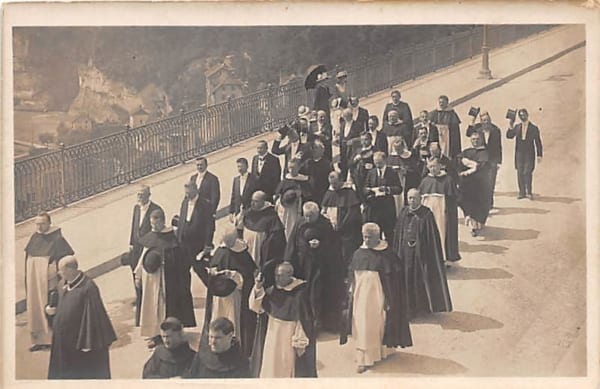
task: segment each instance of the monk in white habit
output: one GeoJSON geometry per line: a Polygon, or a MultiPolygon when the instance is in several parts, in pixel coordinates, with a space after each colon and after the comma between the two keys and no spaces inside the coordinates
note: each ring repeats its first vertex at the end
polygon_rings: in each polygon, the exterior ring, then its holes
{"type": "Polygon", "coordinates": [[[349,278],[351,286],[351,332],[356,352],[357,373],[362,373],[379,361],[387,357],[388,353],[398,346],[403,347],[412,346],[408,314],[408,298],[403,292],[404,279],[400,260],[392,251],[385,240],[380,240],[380,227],[374,223],[367,223],[362,227],[363,244],[354,254],[349,270],[349,278]]]}
{"type": "Polygon", "coordinates": [[[260,273],[255,280],[255,284],[249,299],[249,307],[258,314],[267,315],[267,329],[264,335],[257,331],[258,342],[255,342],[251,364],[256,377],[271,378],[316,377],[316,346],[312,328],[312,320],[308,304],[306,282],[293,277],[294,270],[292,265],[286,261],[277,266],[275,273],[275,285],[265,290],[260,273]]]}
{"type": "Polygon", "coordinates": [[[46,316],[46,307],[54,305],[51,309],[56,309],[56,304],[50,304],[49,296],[52,292],[58,300],[58,280],[57,276],[58,262],[64,256],[74,254],[73,250],[62,235],[60,228],[52,227],[50,215],[46,213],[40,213],[35,219],[36,231],[31,237],[25,249],[26,276],[25,281],[26,289],[27,317],[31,341],[31,346],[29,350],[33,352],[48,348],[51,342],[51,329],[49,321],[46,316]]]}

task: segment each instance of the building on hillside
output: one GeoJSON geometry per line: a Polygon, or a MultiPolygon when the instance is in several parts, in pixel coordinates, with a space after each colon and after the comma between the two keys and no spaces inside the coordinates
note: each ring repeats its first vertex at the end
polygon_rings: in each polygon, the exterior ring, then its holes
{"type": "Polygon", "coordinates": [[[131,114],[130,119],[130,126],[133,128],[138,127],[144,125],[148,122],[150,115],[147,111],[144,110],[142,106],[140,106],[138,110],[131,114]]]}
{"type": "Polygon", "coordinates": [[[205,72],[206,82],[206,88],[207,104],[208,106],[225,102],[230,98],[236,98],[244,96],[246,92],[246,86],[244,82],[237,77],[231,56],[227,56],[225,60],[211,67],[205,72]]]}
{"type": "Polygon", "coordinates": [[[71,126],[71,130],[78,130],[90,132],[94,127],[95,123],[93,119],[87,114],[81,114],[78,116],[72,121],[71,126]]]}

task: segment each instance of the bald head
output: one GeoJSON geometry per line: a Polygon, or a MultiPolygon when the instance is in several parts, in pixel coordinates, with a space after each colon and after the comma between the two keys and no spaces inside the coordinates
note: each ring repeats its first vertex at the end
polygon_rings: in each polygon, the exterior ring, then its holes
{"type": "Polygon", "coordinates": [[[343,184],[341,178],[340,180],[340,175],[337,171],[333,171],[329,173],[328,178],[329,183],[334,190],[337,190],[341,188],[343,184]]]}
{"type": "Polygon", "coordinates": [[[238,238],[237,231],[235,227],[231,226],[231,227],[227,228],[223,235],[222,241],[224,245],[228,248],[230,248],[234,246],[238,238]]]}
{"type": "Polygon", "coordinates": [[[375,223],[370,222],[366,223],[362,226],[362,233],[363,241],[364,245],[368,248],[375,248],[379,244],[380,240],[380,227],[375,223]]]}
{"type": "Polygon", "coordinates": [[[140,204],[144,205],[148,203],[151,195],[150,188],[148,185],[140,185],[137,192],[137,199],[140,204]]]}
{"type": "Polygon", "coordinates": [[[420,207],[421,203],[421,195],[419,190],[414,188],[408,191],[407,196],[408,205],[411,210],[415,210],[420,207]]]}
{"type": "Polygon", "coordinates": [[[294,269],[290,262],[283,262],[276,267],[275,274],[275,282],[277,286],[281,288],[286,286],[290,284],[293,280],[294,269]]]}
{"type": "Polygon", "coordinates": [[[306,202],[303,206],[303,215],[306,221],[311,223],[316,221],[318,219],[319,213],[319,206],[314,202],[306,202]]]}
{"type": "Polygon", "coordinates": [[[251,209],[256,210],[260,210],[264,207],[266,200],[266,196],[265,192],[261,191],[257,191],[255,192],[254,192],[251,198],[251,209]]]}
{"type": "Polygon", "coordinates": [[[58,267],[58,272],[60,276],[68,282],[73,281],[79,274],[78,265],[78,261],[75,256],[70,255],[64,257],[59,260],[58,267]]]}

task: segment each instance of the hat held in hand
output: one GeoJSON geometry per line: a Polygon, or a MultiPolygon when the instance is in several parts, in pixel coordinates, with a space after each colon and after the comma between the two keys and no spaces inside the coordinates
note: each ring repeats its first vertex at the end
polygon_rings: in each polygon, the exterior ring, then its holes
{"type": "Polygon", "coordinates": [[[224,297],[228,296],[233,293],[236,287],[236,283],[225,275],[223,274],[216,275],[210,276],[207,287],[209,293],[213,295],[213,296],[224,297]]]}
{"type": "Polygon", "coordinates": [[[157,250],[151,249],[145,255],[143,259],[143,263],[142,264],[145,271],[150,274],[155,273],[160,267],[162,263],[162,256],[157,250]]]}

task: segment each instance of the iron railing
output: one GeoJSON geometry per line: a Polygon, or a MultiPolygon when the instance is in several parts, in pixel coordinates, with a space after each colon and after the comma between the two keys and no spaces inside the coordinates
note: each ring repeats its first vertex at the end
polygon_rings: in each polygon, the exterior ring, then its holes
{"type": "MultiPolygon", "coordinates": [[[[310,97],[303,87],[301,79],[286,85],[268,88],[224,103],[180,114],[138,127],[15,162],[15,218],[17,222],[33,217],[39,212],[64,206],[204,154],[271,130],[293,118],[299,105],[306,104],[310,97]]],[[[482,40],[482,27],[475,27],[467,31],[456,33],[444,38],[372,58],[363,58],[355,62],[338,66],[348,72],[349,87],[353,95],[361,97],[390,88],[401,83],[455,64],[479,54],[482,40]]],[[[495,48],[553,27],[548,25],[498,25],[488,27],[488,47],[495,48]]]]}

